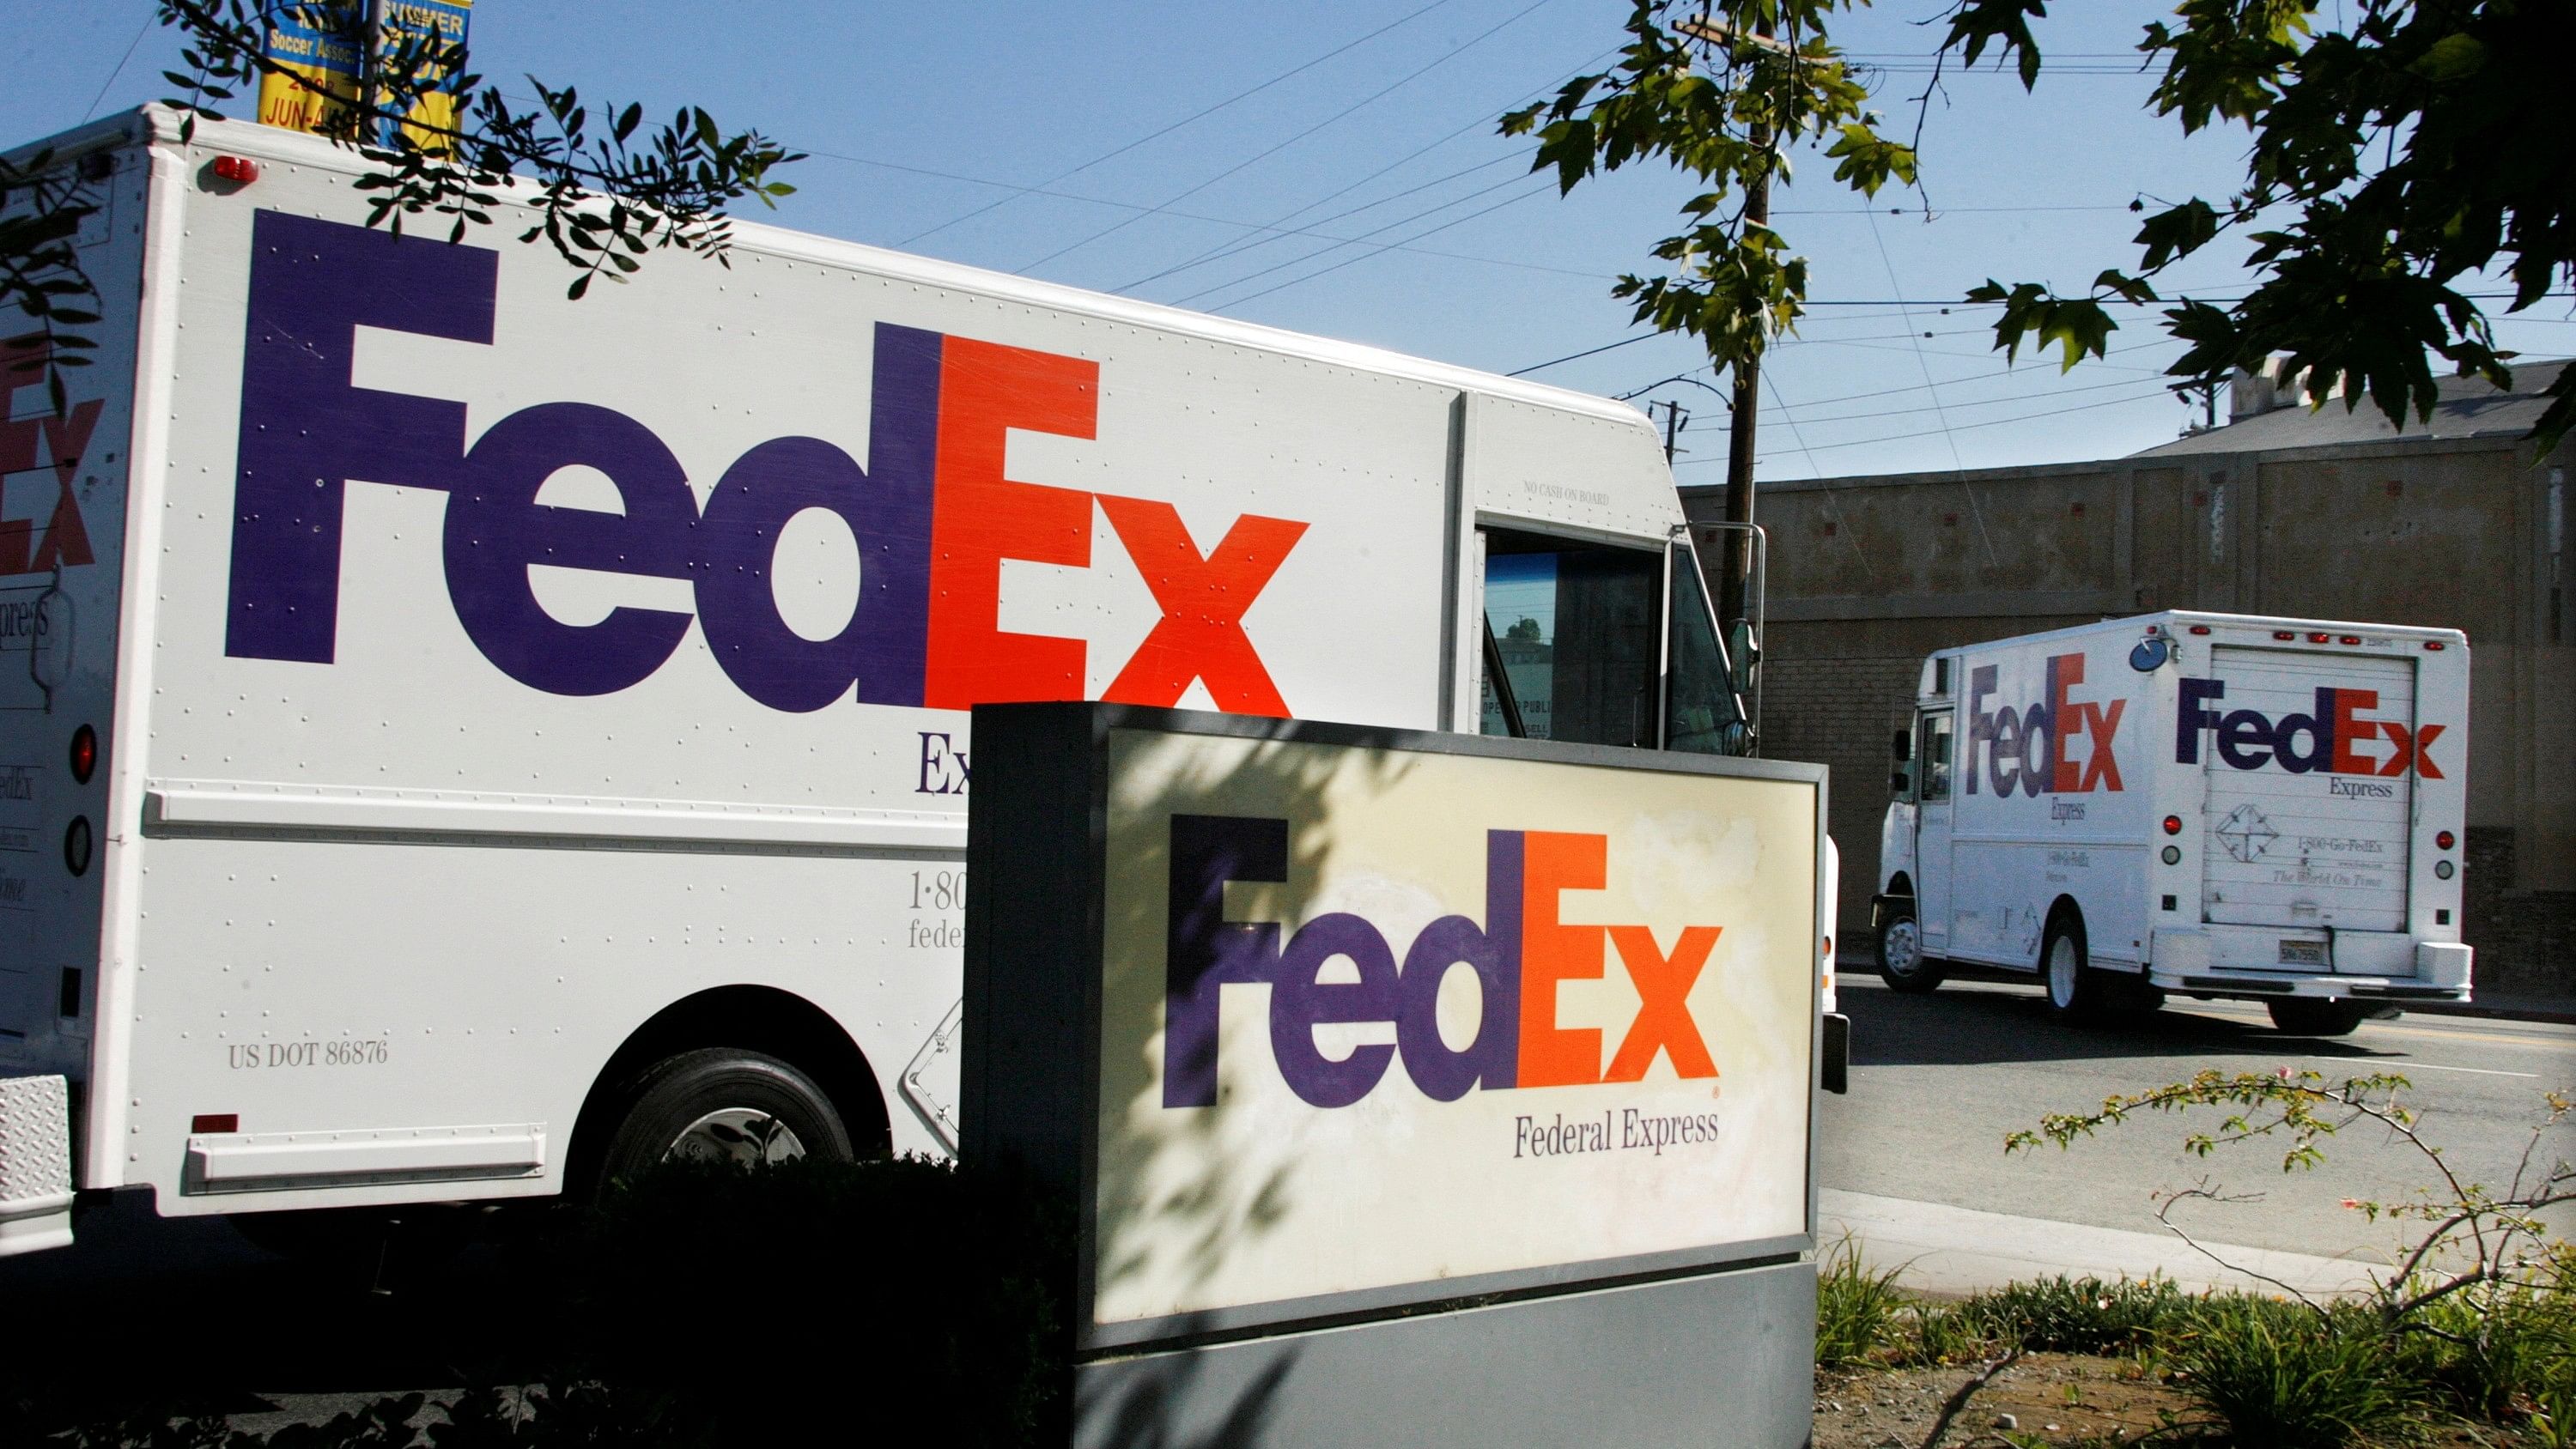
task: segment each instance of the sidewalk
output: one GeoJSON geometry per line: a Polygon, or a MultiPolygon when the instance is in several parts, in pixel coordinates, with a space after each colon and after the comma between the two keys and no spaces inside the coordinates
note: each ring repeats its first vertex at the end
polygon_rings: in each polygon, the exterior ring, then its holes
{"type": "Polygon", "coordinates": [[[2282,1295],[2285,1284],[2305,1294],[2338,1294],[2367,1290],[2375,1263],[2209,1243],[2214,1253],[2246,1271],[2230,1272],[2175,1236],[2088,1226],[1824,1188],[1819,1195],[1819,1248],[1826,1252],[1847,1233],[1857,1245],[1864,1265],[1874,1270],[1902,1269],[1902,1286],[1925,1292],[1968,1295],[2015,1281],[2055,1277],[2140,1278],[2161,1274],[2186,1290],[2235,1289],[2282,1295]]]}
{"type": "Polygon", "coordinates": [[[2473,1000],[2457,1003],[2410,1001],[2402,1005],[2409,1014],[2460,1016],[2549,1023],[2565,1025],[2576,1024],[2576,1001],[2536,996],[2499,995],[2476,992],[2473,987],[2473,1000]]]}

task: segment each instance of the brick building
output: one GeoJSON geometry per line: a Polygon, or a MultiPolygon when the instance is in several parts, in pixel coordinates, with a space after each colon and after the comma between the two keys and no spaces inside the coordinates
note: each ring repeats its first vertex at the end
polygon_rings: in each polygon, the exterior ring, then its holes
{"type": "MultiPolygon", "coordinates": [[[[2576,440],[2537,460],[2526,437],[2560,363],[2522,367],[2511,394],[2472,381],[2447,381],[2433,422],[2394,430],[2373,408],[2311,410],[2266,379],[2240,380],[2228,423],[2122,459],[2074,464],[1764,483],[1757,515],[1771,536],[1763,753],[1833,767],[1832,827],[1842,850],[1844,921],[1862,923],[1875,883],[1891,729],[1905,722],[1921,657],[1935,649],[2168,607],[2464,628],[2472,645],[2466,938],[2479,948],[2478,983],[2489,993],[2576,999],[2576,598],[2566,540],[2567,480],[2576,440]]],[[[1722,517],[1723,488],[1684,488],[1693,520],[1722,517]]],[[[1713,574],[1716,532],[1697,533],[1713,574]]]]}

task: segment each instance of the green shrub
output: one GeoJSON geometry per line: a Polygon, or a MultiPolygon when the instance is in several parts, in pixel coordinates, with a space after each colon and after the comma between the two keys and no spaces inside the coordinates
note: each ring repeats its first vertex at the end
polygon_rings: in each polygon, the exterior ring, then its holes
{"type": "MultiPolygon", "coordinates": [[[[2462,1412],[2498,1419],[2527,1415],[2551,1402],[2576,1403],[2576,1249],[2561,1243],[2528,1280],[2503,1285],[2477,1284],[2426,1303],[2406,1317],[2401,1342],[2410,1367],[2449,1397],[2462,1412]]],[[[2405,1289],[2411,1293],[2427,1285],[2411,1282],[2405,1289]]]]}
{"type": "Polygon", "coordinates": [[[1828,1250],[1819,1265],[1817,1309],[1816,1362],[1821,1366],[1842,1366],[1870,1359],[1901,1341],[1901,1314],[1906,1301],[1895,1285],[1897,1270],[1874,1274],[1861,1263],[1856,1243],[1847,1235],[1828,1250]]]}
{"type": "Polygon", "coordinates": [[[2405,1365],[2378,1317],[2362,1307],[2338,1307],[2324,1313],[2299,1304],[2230,1294],[2201,1301],[2166,1339],[2177,1389],[2225,1422],[2237,1444],[2275,1449],[2338,1449],[2370,1438],[2403,1435],[2420,1424],[2426,1389],[2405,1365]]]}
{"type": "Polygon", "coordinates": [[[2060,1276],[2044,1280],[2016,1282],[1970,1300],[1963,1308],[1984,1335],[2028,1350],[2096,1354],[2120,1353],[2151,1345],[2186,1314],[2195,1302],[2167,1279],[2105,1281],[2091,1277],[2072,1279],[2060,1276]]]}

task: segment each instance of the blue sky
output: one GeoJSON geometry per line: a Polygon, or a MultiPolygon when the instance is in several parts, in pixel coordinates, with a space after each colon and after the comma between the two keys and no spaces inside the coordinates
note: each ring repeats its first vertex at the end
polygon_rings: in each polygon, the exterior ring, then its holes
{"type": "MultiPolygon", "coordinates": [[[[792,227],[1509,372],[1636,336],[1608,284],[1670,229],[1686,183],[1660,166],[1636,168],[1557,199],[1550,181],[1525,175],[1530,143],[1497,137],[1493,117],[1603,59],[1621,37],[1619,0],[1330,0],[1238,10],[1118,0],[973,8],[923,4],[480,1],[473,36],[478,65],[660,110],[689,101],[811,153],[775,220],[792,227]]],[[[2192,137],[2141,109],[2150,87],[2126,56],[2156,5],[2099,0],[2060,7],[2040,31],[2053,62],[2034,96],[1995,72],[1949,73],[1923,120],[1928,222],[1920,195],[1885,193],[1867,208],[1815,166],[1774,197],[1776,223],[1812,268],[1819,306],[1767,367],[1761,473],[1783,479],[2123,455],[2175,435],[2186,414],[2155,378],[2177,349],[2143,318],[2115,334],[2111,356],[2062,376],[2050,359],[2007,367],[1963,291],[1990,276],[2079,284],[2102,267],[2134,261],[2132,200],[2222,194],[2237,180],[2241,134],[2192,137]]],[[[0,1],[0,137],[12,144],[163,95],[178,46],[146,0],[0,1]]],[[[1935,41],[1935,0],[1860,11],[1837,31],[1849,51],[1883,65],[1879,106],[1910,129],[1935,41]]],[[[1681,373],[1714,382],[1689,342],[1652,338],[1532,373],[1547,382],[1618,396],[1681,373]]],[[[1721,398],[1685,380],[1657,388],[1692,414],[1678,475],[1685,483],[1722,481],[1725,419],[1721,398]]],[[[2565,302],[2546,301],[2500,335],[2535,358],[2576,352],[2565,302]]],[[[2244,285],[2225,243],[2181,267],[2168,288],[2224,297],[2244,285]]]]}

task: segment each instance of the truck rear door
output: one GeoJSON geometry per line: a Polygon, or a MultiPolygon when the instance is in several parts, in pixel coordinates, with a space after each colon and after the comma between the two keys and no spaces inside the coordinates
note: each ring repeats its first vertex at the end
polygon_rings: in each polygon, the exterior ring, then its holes
{"type": "MultiPolygon", "coordinates": [[[[2376,722],[2392,722],[2411,737],[2415,726],[2415,660],[2397,656],[2316,653],[2222,646],[2214,650],[2214,674],[2225,693],[2206,702],[2218,722],[2201,753],[2205,781],[2203,915],[2206,922],[2318,930],[2397,931],[2405,925],[2414,773],[2332,768],[2339,743],[2346,763],[2386,760],[2391,751],[2376,722]],[[2353,739],[2336,739],[2338,708],[2353,739]]],[[[2281,968],[2313,971],[2330,965],[2331,953],[2321,937],[2310,960],[2306,941],[2283,942],[2281,968]]]]}

